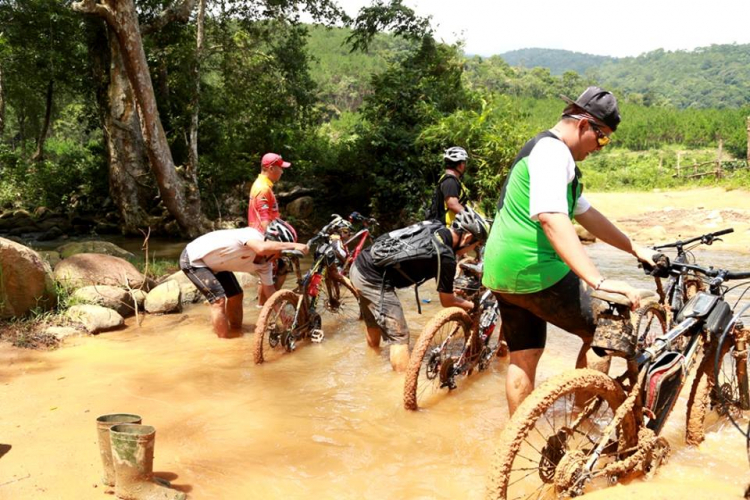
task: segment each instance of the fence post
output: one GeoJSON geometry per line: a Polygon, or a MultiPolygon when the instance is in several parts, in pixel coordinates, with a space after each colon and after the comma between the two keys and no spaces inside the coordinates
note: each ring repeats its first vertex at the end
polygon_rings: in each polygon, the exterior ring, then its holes
{"type": "Polygon", "coordinates": [[[722,171],[722,158],[723,144],[723,140],[721,139],[719,140],[718,149],[718,153],[716,169],[715,174],[717,179],[721,178],[723,174],[722,171]]]}

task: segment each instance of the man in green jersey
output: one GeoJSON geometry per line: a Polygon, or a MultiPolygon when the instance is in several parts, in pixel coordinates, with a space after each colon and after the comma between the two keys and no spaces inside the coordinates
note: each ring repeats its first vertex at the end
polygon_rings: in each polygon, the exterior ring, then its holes
{"type": "Polygon", "coordinates": [[[600,290],[625,294],[636,308],[639,304],[638,292],[625,282],[606,279],[589,258],[578,238],[572,222],[573,218],[597,238],[646,262],[653,263],[647,250],[637,246],[582,196],[581,172],[575,164],[608,144],[621,119],[616,100],[611,93],[597,87],[588,87],[576,101],[564,97],[567,104],[557,125],[528,141],[516,158],[501,192],[494,224],[486,247],[483,284],[494,291],[500,306],[503,333],[510,351],[510,363],[506,378],[506,392],[511,415],[534,387],[536,369],[546,343],[546,326],[548,322],[581,337],[583,344],[575,367],[587,367],[586,357],[596,325],[591,305],[591,290],[600,290]]]}

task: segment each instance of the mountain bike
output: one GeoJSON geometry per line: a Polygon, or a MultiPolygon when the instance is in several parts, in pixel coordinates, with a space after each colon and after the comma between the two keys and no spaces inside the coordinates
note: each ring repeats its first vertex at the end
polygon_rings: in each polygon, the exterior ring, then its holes
{"type": "Polygon", "coordinates": [[[372,240],[372,235],[369,227],[379,225],[376,219],[366,217],[355,211],[350,214],[348,218],[349,222],[349,227],[342,231],[341,237],[346,239],[343,244],[346,253],[346,257],[341,265],[341,272],[347,277],[353,263],[359,255],[367,242],[372,240]],[[355,235],[349,236],[353,227],[352,223],[358,223],[363,226],[355,235]]]}
{"type": "MultiPolygon", "coordinates": [[[[700,358],[701,345],[707,345],[709,353],[723,334],[732,335],[734,346],[747,334],[733,319],[732,309],[725,299],[727,281],[750,279],[750,272],[736,272],[684,263],[670,263],[670,271],[698,275],[708,291],[698,291],[675,316],[674,325],[666,334],[658,336],[649,347],[639,344],[630,313],[630,302],[624,296],[597,291],[592,296],[598,299],[610,322],[610,328],[597,328],[592,345],[596,352],[607,353],[625,358],[627,365],[626,372],[617,378],[589,369],[572,370],[552,378],[532,392],[519,407],[503,431],[490,474],[488,498],[557,498],[580,495],[597,485],[605,486],[614,484],[627,474],[652,475],[669,454],[669,443],[660,434],[692,367],[700,358]],[[615,331],[613,318],[619,318],[619,331],[615,331]]],[[[747,372],[740,367],[736,373],[739,387],[747,387],[747,372]]],[[[691,398],[687,406],[701,404],[696,398],[691,398]]],[[[747,398],[746,390],[739,398],[747,398]]]]}
{"type": "MultiPolygon", "coordinates": [[[[682,308],[686,301],[703,289],[703,284],[700,278],[689,271],[673,270],[670,275],[660,276],[650,273],[654,278],[659,299],[657,304],[650,302],[645,304],[638,313],[636,327],[639,333],[638,340],[645,346],[649,345],[657,335],[661,335],[674,326],[674,317],[682,308]],[[662,283],[661,277],[667,278],[666,284],[662,283]]],[[[676,263],[695,263],[695,258],[691,250],[700,245],[710,246],[717,241],[721,241],[720,236],[732,233],[733,229],[729,228],[717,232],[709,233],[689,239],[653,246],[654,250],[658,251],[675,249],[676,255],[671,259],[676,263]]]]}
{"type": "Polygon", "coordinates": [[[439,393],[456,389],[458,381],[463,377],[471,375],[476,367],[477,371],[487,370],[494,356],[506,354],[507,348],[501,337],[499,325],[499,310],[495,296],[481,285],[482,264],[460,263],[461,274],[454,282],[454,288],[468,300],[474,301],[475,308],[469,313],[458,307],[445,308],[429,321],[423,330],[410,357],[406,373],[403,396],[404,408],[408,410],[416,410],[439,393]]]}
{"type": "Polygon", "coordinates": [[[281,252],[289,259],[297,277],[297,287],[293,290],[280,289],[267,300],[260,313],[255,330],[254,362],[261,365],[271,355],[278,357],[284,353],[293,352],[300,341],[307,340],[316,343],[323,342],[324,336],[320,311],[356,319],[359,313],[357,301],[357,293],[347,277],[340,272],[339,266],[344,263],[347,255],[341,236],[351,229],[351,224],[340,216],[334,214],[331,221],[324,227],[307,243],[308,247],[315,248],[313,264],[310,270],[302,276],[300,265],[301,252],[292,251],[281,252]]]}

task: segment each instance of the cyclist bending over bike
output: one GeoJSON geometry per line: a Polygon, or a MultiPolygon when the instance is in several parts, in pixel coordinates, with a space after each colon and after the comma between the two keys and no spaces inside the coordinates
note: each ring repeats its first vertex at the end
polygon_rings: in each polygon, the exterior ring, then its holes
{"type": "Polygon", "coordinates": [[[351,283],[358,289],[360,297],[360,308],[366,325],[368,346],[378,349],[382,338],[390,347],[390,361],[393,369],[400,372],[405,370],[409,361],[409,331],[401,304],[394,290],[413,286],[417,287],[429,279],[436,279],[442,307],[457,306],[469,311],[474,307],[474,303],[455,295],[453,287],[457,256],[472,250],[478,243],[486,241],[489,231],[489,224],[473,210],[468,208],[457,215],[452,225],[447,228],[439,221],[425,221],[381,236],[355,260],[350,273],[351,283]]]}
{"type": "Polygon", "coordinates": [[[586,367],[586,356],[596,325],[590,295],[592,289],[625,294],[636,309],[639,302],[638,292],[625,282],[606,279],[587,256],[571,222],[573,218],[599,239],[652,265],[650,251],[637,246],[582,196],[581,172],[575,164],[607,144],[620,121],[616,99],[612,94],[597,87],[590,87],[575,101],[565,98],[568,103],[556,125],[527,142],[517,156],[504,185],[485,254],[483,285],[494,291],[499,303],[503,335],[509,345],[510,359],[506,380],[506,392],[510,415],[534,388],[537,365],[545,347],[547,321],[578,336],[584,341],[575,367],[586,367]]]}
{"type": "Polygon", "coordinates": [[[254,228],[247,228],[213,231],[198,238],[187,245],[180,258],[180,268],[210,303],[213,329],[219,338],[229,338],[229,329],[241,329],[243,312],[242,306],[243,292],[233,272],[250,272],[259,277],[264,292],[269,296],[275,292],[272,274],[272,261],[278,258],[282,250],[298,250],[306,254],[309,250],[306,245],[297,243],[297,236],[292,226],[278,218],[269,224],[265,232],[265,236],[254,228]]]}

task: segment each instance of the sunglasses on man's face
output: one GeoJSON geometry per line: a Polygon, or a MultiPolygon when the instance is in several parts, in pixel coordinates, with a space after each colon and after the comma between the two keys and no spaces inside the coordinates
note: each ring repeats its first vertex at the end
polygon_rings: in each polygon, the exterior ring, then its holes
{"type": "Polygon", "coordinates": [[[611,142],[611,138],[604,133],[597,124],[590,120],[587,120],[590,126],[597,136],[597,142],[600,147],[604,147],[611,142]]]}

